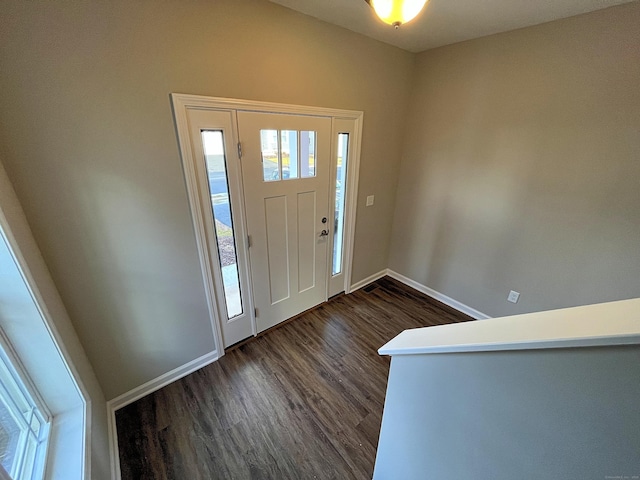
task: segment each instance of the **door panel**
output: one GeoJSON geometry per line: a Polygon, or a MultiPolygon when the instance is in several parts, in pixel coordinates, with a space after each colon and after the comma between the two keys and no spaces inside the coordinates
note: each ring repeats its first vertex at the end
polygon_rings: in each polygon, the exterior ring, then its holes
{"type": "Polygon", "coordinates": [[[297,198],[298,226],[298,284],[299,288],[298,292],[301,293],[315,286],[315,272],[316,228],[317,221],[316,216],[316,192],[312,191],[310,192],[298,193],[297,198]]]}
{"type": "Polygon", "coordinates": [[[269,282],[271,303],[274,304],[289,298],[289,286],[290,282],[288,265],[289,253],[288,237],[287,200],[286,196],[278,196],[264,199],[265,209],[265,220],[266,236],[268,259],[269,282]]]}
{"type": "Polygon", "coordinates": [[[331,129],[331,118],[324,117],[248,112],[238,112],[238,127],[243,150],[242,165],[247,227],[251,239],[250,256],[254,301],[257,310],[256,325],[259,332],[327,300],[327,263],[328,245],[327,224],[321,220],[328,217],[331,129]]]}

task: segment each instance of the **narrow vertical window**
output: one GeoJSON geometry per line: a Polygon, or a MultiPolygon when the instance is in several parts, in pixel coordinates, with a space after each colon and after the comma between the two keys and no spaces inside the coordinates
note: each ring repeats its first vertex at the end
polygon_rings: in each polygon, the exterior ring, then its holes
{"type": "Polygon", "coordinates": [[[300,131],[300,149],[301,171],[300,178],[316,177],[315,168],[316,131],[300,131]]]}
{"type": "Polygon", "coordinates": [[[278,134],[278,130],[261,130],[261,146],[263,173],[263,179],[265,182],[281,180],[281,158],[278,134]]]}
{"type": "Polygon", "coordinates": [[[284,130],[281,133],[281,153],[282,175],[283,180],[298,178],[298,131],[284,130]]]}
{"type": "Polygon", "coordinates": [[[333,250],[332,275],[339,275],[342,271],[342,265],[344,233],[345,198],[346,184],[346,176],[348,159],[349,137],[349,133],[340,133],[338,136],[337,159],[336,176],[334,229],[333,250]]]}
{"type": "Polygon", "coordinates": [[[227,314],[229,319],[242,314],[243,312],[237,261],[236,246],[233,227],[232,215],[229,192],[226,159],[224,144],[223,132],[216,130],[202,130],[202,135],[210,196],[215,227],[215,231],[218,248],[218,259],[222,272],[227,314]]]}

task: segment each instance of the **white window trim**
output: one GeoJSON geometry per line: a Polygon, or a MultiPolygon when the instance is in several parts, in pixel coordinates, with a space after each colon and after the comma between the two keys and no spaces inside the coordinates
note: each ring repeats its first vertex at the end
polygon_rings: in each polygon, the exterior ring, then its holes
{"type": "MultiPolygon", "coordinates": [[[[52,416],[50,412],[11,344],[4,331],[0,327],[0,361],[7,363],[10,370],[13,369],[17,378],[16,382],[22,383],[21,391],[24,387],[29,398],[44,421],[43,430],[46,438],[44,450],[38,446],[37,457],[34,462],[40,472],[39,478],[43,478],[45,469],[48,452],[51,429],[52,416]]],[[[9,474],[2,468],[0,468],[0,473],[7,476],[9,474]]]]}
{"type": "Polygon", "coordinates": [[[38,409],[45,418],[45,422],[50,422],[52,418],[52,415],[23,365],[1,326],[0,328],[0,347],[10,364],[16,372],[19,378],[24,384],[25,388],[38,409]]]}
{"type": "Polygon", "coordinates": [[[90,461],[91,443],[91,405],[87,400],[89,396],[87,390],[79,379],[79,375],[70,360],[59,333],[51,316],[24,257],[3,208],[15,208],[11,199],[1,198],[9,201],[7,206],[0,204],[0,240],[5,242],[14,260],[16,266],[32,298],[49,336],[59,355],[65,370],[74,386],[81,402],[79,406],[60,415],[52,415],[49,434],[49,440],[46,457],[44,479],[59,479],[70,480],[74,478],[89,479],[91,475],[90,461]],[[65,465],[79,465],[78,471],[70,472],[65,465]],[[78,430],[78,426],[82,439],[77,438],[78,430]],[[77,450],[80,443],[81,449],[77,450]],[[52,469],[54,463],[56,468],[52,469]]]}

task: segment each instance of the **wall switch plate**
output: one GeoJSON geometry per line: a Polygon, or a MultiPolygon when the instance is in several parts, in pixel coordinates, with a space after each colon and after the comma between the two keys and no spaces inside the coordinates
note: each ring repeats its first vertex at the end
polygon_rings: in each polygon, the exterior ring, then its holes
{"type": "Polygon", "coordinates": [[[366,206],[372,206],[374,203],[374,195],[368,195],[366,199],[366,206]]]}
{"type": "Polygon", "coordinates": [[[520,295],[520,293],[515,291],[511,290],[508,296],[507,300],[512,303],[517,303],[520,295]]]}

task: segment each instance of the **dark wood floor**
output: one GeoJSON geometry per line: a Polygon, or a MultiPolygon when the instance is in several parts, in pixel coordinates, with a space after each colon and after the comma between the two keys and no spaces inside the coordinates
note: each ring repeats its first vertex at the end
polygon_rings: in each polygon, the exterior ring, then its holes
{"type": "Polygon", "coordinates": [[[229,352],[218,361],[120,410],[116,413],[122,479],[369,479],[373,472],[390,359],[377,355],[377,349],[404,329],[470,320],[466,316],[386,277],[350,295],[337,297],[320,307],[229,352]]]}

